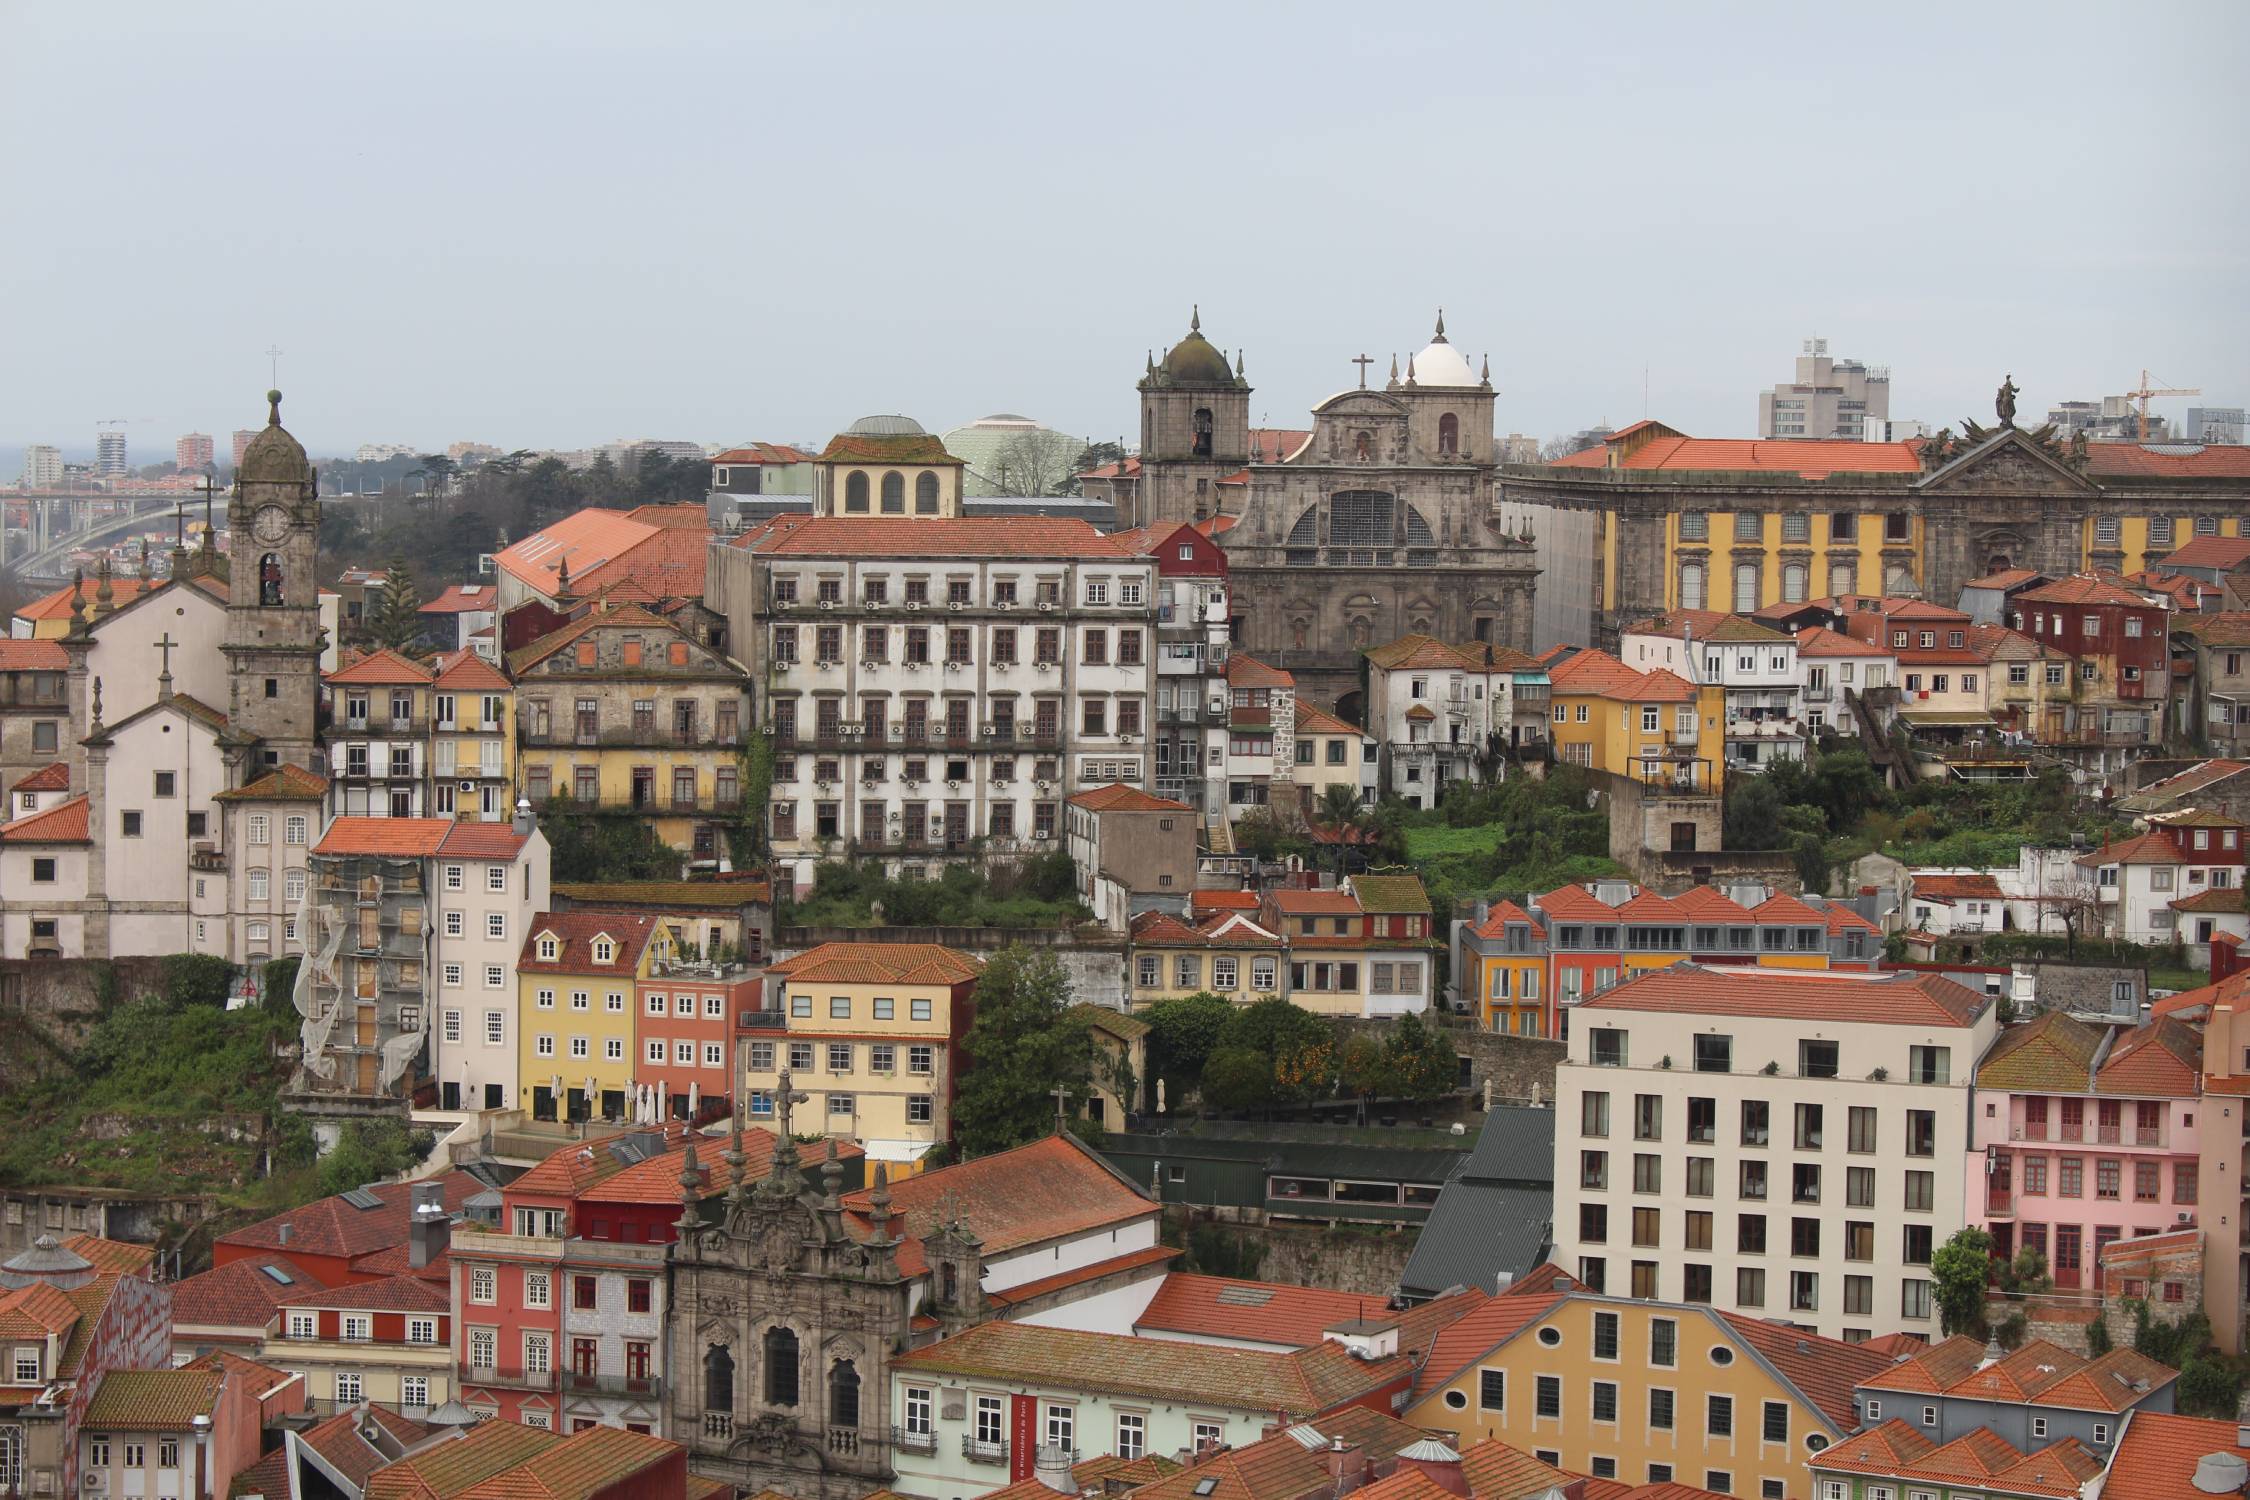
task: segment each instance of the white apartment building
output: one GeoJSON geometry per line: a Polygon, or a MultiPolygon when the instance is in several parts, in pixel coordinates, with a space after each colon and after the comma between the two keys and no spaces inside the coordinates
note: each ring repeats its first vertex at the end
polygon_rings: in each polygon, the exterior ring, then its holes
{"type": "Polygon", "coordinates": [[[32,444],[25,448],[20,484],[25,491],[57,489],[61,487],[64,471],[64,461],[60,449],[52,445],[32,444]]]}
{"type": "Polygon", "coordinates": [[[518,1107],[514,1094],[519,1071],[517,959],[534,917],[548,908],[550,893],[550,847],[527,802],[519,802],[512,823],[456,822],[437,847],[430,897],[435,919],[433,958],[437,1023],[431,1034],[431,1071],[438,1084],[440,1109],[469,1111],[518,1107]]]}
{"type": "Polygon", "coordinates": [[[1816,735],[1825,728],[1856,738],[1861,728],[1847,697],[1891,685],[1896,675],[1896,659],[1888,652],[1855,637],[1819,626],[1806,626],[1794,635],[1803,682],[1802,695],[1806,727],[1816,735]]]}
{"type": "Polygon", "coordinates": [[[1379,785],[1417,807],[1436,807],[1450,781],[1483,779],[1484,757],[1544,738],[1547,713],[1547,673],[1538,662],[1518,652],[1481,642],[1457,647],[1417,633],[1368,650],[1367,730],[1378,743],[1379,785]]]}
{"type": "Polygon", "coordinates": [[[1557,1078],[1555,1259],[1595,1289],[1775,1318],[1852,1341],[1894,1332],[1940,1333],[1929,1267],[1931,1253],[1962,1226],[1974,1067],[1997,1033],[1997,1002],[1935,974],[1780,971],[1680,963],[1583,1000],[1557,1078]]]}
{"type": "Polygon", "coordinates": [[[1790,383],[1779,384],[1759,394],[1758,432],[1761,439],[1863,439],[1870,420],[1889,419],[1890,377],[1888,367],[1871,367],[1857,360],[1831,357],[1826,338],[1805,339],[1790,383]]]}
{"type": "Polygon", "coordinates": [[[1756,771],[1778,759],[1802,759],[1806,740],[1805,680],[1795,637],[1738,616],[1683,610],[1622,634],[1619,658],[1639,672],[1663,668],[1702,686],[1721,687],[1725,704],[1725,756],[1728,770],[1756,771]]]}
{"type": "Polygon", "coordinates": [[[735,656],[751,670],[761,722],[773,737],[772,838],[776,861],[804,886],[822,857],[878,858],[894,873],[949,858],[1058,851],[1063,798],[1086,786],[1148,783],[1156,590],[1154,561],[1076,519],[847,516],[787,517],[712,550],[735,656]]]}

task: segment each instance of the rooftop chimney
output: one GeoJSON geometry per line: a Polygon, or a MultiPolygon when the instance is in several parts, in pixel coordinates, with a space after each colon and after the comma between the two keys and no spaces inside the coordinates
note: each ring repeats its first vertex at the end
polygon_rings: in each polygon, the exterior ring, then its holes
{"type": "Polygon", "coordinates": [[[409,1227],[409,1264],[415,1268],[425,1267],[444,1253],[450,1242],[450,1217],[444,1205],[442,1183],[430,1181],[411,1184],[412,1206],[409,1227]]]}
{"type": "Polygon", "coordinates": [[[1397,1456],[1400,1467],[1417,1469],[1433,1482],[1454,1495],[1466,1497],[1470,1494],[1460,1454],[1436,1439],[1425,1438],[1401,1450],[1397,1456]]]}
{"type": "Polygon", "coordinates": [[[520,798],[516,805],[513,823],[513,831],[519,836],[528,836],[536,826],[536,821],[528,798],[520,798]]]}
{"type": "Polygon", "coordinates": [[[1349,1441],[1339,1434],[1331,1437],[1329,1445],[1323,1452],[1324,1461],[1333,1485],[1333,1494],[1339,1496],[1359,1487],[1366,1479],[1368,1464],[1367,1452],[1363,1446],[1349,1441]]]}

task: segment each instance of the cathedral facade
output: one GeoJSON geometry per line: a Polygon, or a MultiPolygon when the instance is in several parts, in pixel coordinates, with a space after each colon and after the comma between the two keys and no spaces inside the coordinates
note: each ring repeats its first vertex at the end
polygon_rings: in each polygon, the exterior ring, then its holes
{"type": "Polygon", "coordinates": [[[1249,428],[1249,387],[1239,353],[1232,364],[1203,336],[1198,312],[1187,335],[1159,361],[1150,358],[1140,384],[1140,454],[1083,480],[1089,493],[1108,496],[1125,525],[1189,520],[1217,540],[1228,556],[1234,646],[1294,674],[1314,699],[1348,702],[1358,689],[1360,649],[1411,633],[1530,649],[1536,567],[1532,542],[1501,527],[1496,506],[1495,389],[1446,338],[1442,313],[1432,340],[1377,388],[1363,381],[1314,408],[1311,429],[1278,433],[1249,428]]]}

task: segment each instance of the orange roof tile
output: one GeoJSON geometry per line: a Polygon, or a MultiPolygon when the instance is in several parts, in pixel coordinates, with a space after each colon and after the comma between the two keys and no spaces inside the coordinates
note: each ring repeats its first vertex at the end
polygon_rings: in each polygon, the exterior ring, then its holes
{"type": "Polygon", "coordinates": [[[83,1315],[83,1311],[69,1295],[46,1281],[35,1281],[25,1286],[0,1291],[0,1338],[37,1339],[60,1333],[73,1327],[83,1315]]]}
{"type": "MultiPolygon", "coordinates": [[[[528,1428],[504,1421],[489,1421],[475,1425],[455,1439],[425,1447],[375,1469],[368,1477],[363,1491],[365,1500],[455,1500],[485,1481],[565,1441],[549,1430],[528,1428]]],[[[608,1429],[627,1436],[622,1428],[608,1429]]]]}
{"type": "Polygon", "coordinates": [[[540,913],[530,920],[517,965],[519,973],[598,974],[622,977],[635,972],[657,926],[657,917],[644,913],[575,908],[569,911],[540,913]],[[596,961],[593,944],[605,936],[613,945],[611,958],[606,962],[596,961]],[[555,943],[554,957],[542,957],[543,946],[551,936],[555,943]]]}
{"type": "MultiPolygon", "coordinates": [[[[950,1194],[990,1255],[1158,1214],[1158,1205],[1068,1135],[1053,1135],[1017,1148],[918,1174],[890,1184],[894,1235],[905,1231],[918,1239],[936,1227],[941,1199],[950,1194]]],[[[871,1188],[845,1195],[844,1206],[865,1233],[871,1188]]]]}
{"type": "Polygon", "coordinates": [[[495,611],[497,607],[497,588],[490,584],[452,584],[432,600],[421,605],[418,612],[428,614],[454,614],[495,611]]]}
{"type": "Polygon", "coordinates": [[[1414,1385],[1417,1398],[1445,1385],[1486,1354],[1541,1319],[1569,1297],[1577,1284],[1560,1276],[1543,1290],[1533,1291],[1511,1287],[1509,1293],[1490,1298],[1438,1333],[1414,1385]]]}
{"type": "Polygon", "coordinates": [[[292,764],[283,764],[243,786],[214,794],[219,800],[282,800],[317,801],[325,798],[329,784],[326,778],[292,764]]]}
{"type": "Polygon", "coordinates": [[[41,792],[52,791],[63,792],[69,789],[69,767],[66,761],[54,761],[30,773],[17,782],[11,790],[18,791],[41,792]]]}
{"type": "Polygon", "coordinates": [[[90,804],[87,796],[82,794],[43,810],[26,815],[0,825],[0,842],[33,845],[90,843],[90,804]]]}
{"type": "Polygon", "coordinates": [[[1269,688],[1294,687],[1295,681],[1293,675],[1285,670],[1270,666],[1242,652],[1232,652],[1228,657],[1225,675],[1230,686],[1250,688],[1265,687],[1269,688]]]}
{"type": "Polygon", "coordinates": [[[335,818],[312,849],[313,854],[347,856],[424,857],[435,853],[454,825],[451,819],[344,816],[335,818]]]}
{"type": "Polygon", "coordinates": [[[1486,920],[1474,929],[1476,937],[1487,939],[1505,938],[1505,927],[1511,922],[1528,926],[1534,940],[1543,940],[1546,934],[1541,924],[1522,908],[1511,901],[1502,900],[1492,904],[1486,920]]]}
{"type": "Polygon", "coordinates": [[[1798,632],[1796,636],[1800,658],[1808,657],[1877,656],[1889,654],[1882,647],[1822,626],[1809,626],[1798,632]]]}
{"type": "Polygon", "coordinates": [[[2194,1098],[2199,1091],[2203,1048],[2201,1033],[2176,1020],[2159,1017],[2115,1039],[2094,1080],[2095,1093],[2151,1097],[2194,1098]]]}
{"type": "Polygon", "coordinates": [[[1363,735],[1360,728],[1300,698],[1296,703],[1296,729],[1298,734],[1363,735]]]}
{"type": "Polygon", "coordinates": [[[1796,473],[1809,479],[1833,473],[1920,473],[1922,466],[1917,442],[1878,443],[1841,440],[1740,440],[1691,438],[1657,423],[1647,424],[1656,431],[1634,444],[1620,444],[1620,439],[1637,432],[1640,424],[1612,436],[1603,443],[1556,461],[1555,467],[1601,469],[1613,467],[1636,470],[1796,473]],[[1613,462],[1611,457],[1625,446],[1631,449],[1613,462]]]}
{"type": "Polygon", "coordinates": [[[1320,1342],[1327,1327],[1364,1316],[1386,1317],[1384,1312],[1369,1313],[1369,1298],[1364,1294],[1179,1272],[1168,1275],[1134,1322],[1135,1332],[1145,1329],[1263,1343],[1308,1346],[1320,1342]]]}
{"type": "Polygon", "coordinates": [[[1840,1431],[1849,1432],[1859,1424],[1852,1397],[1857,1384],[1889,1365],[1888,1357],[1857,1344],[1828,1338],[1778,1322],[1720,1311],[1717,1317],[1790,1383],[1840,1431]]]}
{"type": "Polygon", "coordinates": [[[1751,914],[1756,921],[1767,924],[1808,925],[1825,925],[1824,915],[1787,893],[1777,892],[1752,910],[1751,914]]]}
{"type": "Polygon", "coordinates": [[[532,835],[516,832],[512,824],[503,822],[473,823],[456,821],[442,839],[437,851],[441,857],[501,861],[513,861],[532,835]]]}
{"type": "Polygon", "coordinates": [[[317,1283],[285,1255],[270,1252],[230,1261],[179,1281],[173,1285],[173,1321],[176,1327],[211,1327],[260,1330],[271,1324],[282,1298],[294,1291],[317,1283]],[[267,1269],[278,1270],[288,1281],[277,1280],[267,1269]]]}
{"type": "Polygon", "coordinates": [[[1269,891],[1266,896],[1276,911],[1288,916],[1355,916],[1361,914],[1361,907],[1356,897],[1348,891],[1339,889],[1293,889],[1283,888],[1269,891]]]}
{"type": "Polygon", "coordinates": [[[1197,890],[1190,895],[1191,910],[1198,913],[1224,910],[1253,912],[1259,909],[1262,900],[1258,892],[1244,890],[1197,890]]]}
{"type": "Polygon", "coordinates": [[[1011,1286],[1007,1289],[987,1292],[987,1299],[999,1307],[1017,1306],[1068,1288],[1170,1261],[1185,1253],[1179,1249],[1157,1244],[1011,1286]]]}
{"type": "Polygon", "coordinates": [[[395,1275],[376,1280],[349,1283],[333,1287],[311,1286],[282,1296],[280,1305],[321,1309],[393,1311],[413,1313],[444,1312],[450,1308],[448,1290],[419,1276],[395,1275]]]}
{"type": "Polygon", "coordinates": [[[111,1370],[102,1378],[81,1419],[82,1425],[105,1431],[148,1432],[187,1432],[198,1419],[212,1416],[224,1384],[224,1374],[208,1368],[111,1370]]]}
{"type": "Polygon", "coordinates": [[[1746,924],[1753,920],[1751,911],[1713,887],[1699,884],[1670,899],[1673,910],[1699,923],[1746,924]]]}
{"type": "Polygon", "coordinates": [[[1955,874],[1916,874],[1912,875],[1911,889],[1913,898],[1950,903],[1956,900],[2007,900],[1995,876],[1989,873],[1955,874]]]}
{"type": "Polygon", "coordinates": [[[1120,783],[1086,789],[1068,798],[1069,803],[1092,811],[1149,812],[1168,812],[1189,813],[1194,810],[1182,803],[1156,796],[1141,789],[1120,783]]]}
{"type": "Polygon", "coordinates": [[[2250,537],[2196,536],[2160,560],[2160,566],[2168,571],[2188,567],[2200,567],[2221,571],[2230,571],[2250,562],[2250,537]]]}
{"type": "Polygon", "coordinates": [[[2161,834],[2149,832],[2097,849],[2076,857],[2072,863],[2081,867],[2095,869],[2109,865],[2176,865],[2186,863],[2175,845],[2161,834]]]}
{"type": "Polygon", "coordinates": [[[64,672],[70,666],[70,655],[58,641],[50,639],[30,639],[0,638],[0,672],[33,671],[64,672]]]}
{"type": "Polygon", "coordinates": [[[653,536],[659,528],[615,510],[588,508],[562,518],[494,555],[496,566],[549,596],[556,591],[558,569],[566,566],[573,583],[653,536]]]}
{"type": "Polygon", "coordinates": [[[2205,1419],[2148,1411],[2135,1411],[2124,1425],[2111,1456],[2102,1494],[2104,1500],[2180,1500],[2198,1493],[2192,1479],[2202,1456],[2225,1452],[2250,1461],[2250,1445],[2240,1444],[2235,1421],[2205,1419]]]}
{"type": "Polygon", "coordinates": [[[788,444],[764,442],[753,442],[745,446],[729,448],[714,456],[710,461],[714,464],[741,465],[758,465],[771,464],[785,466],[812,461],[811,455],[788,444]]]}
{"type": "Polygon", "coordinates": [[[1994,1002],[1941,975],[1899,972],[1873,974],[1711,967],[1687,961],[1647,972],[1581,1002],[1582,1007],[1954,1027],[1968,1026],[1994,1002]]]}
{"type": "MultiPolygon", "coordinates": [[[[1311,1448],[1287,1431],[1240,1448],[1223,1449],[1203,1456],[1183,1470],[1135,1490],[1132,1500],[1304,1500],[1329,1494],[1334,1488],[1321,1447],[1311,1448]]],[[[1330,1412],[1309,1423],[1321,1437],[1365,1450],[1371,1466],[1383,1463],[1427,1435],[1383,1412],[1357,1406],[1330,1412]]]]}
{"type": "Polygon", "coordinates": [[[152,1245],[110,1239],[87,1233],[73,1233],[63,1240],[61,1246],[87,1260],[100,1272],[124,1275],[147,1274],[154,1263],[156,1252],[152,1245]]]}
{"type": "Polygon", "coordinates": [[[2036,589],[2026,591],[2016,596],[2017,604],[2062,604],[2154,608],[2148,600],[2103,577],[2081,574],[2061,579],[2036,589]]]}
{"type": "MultiPolygon", "coordinates": [[[[32,601],[16,610],[16,617],[32,621],[65,618],[70,615],[71,595],[81,586],[74,582],[32,601]]],[[[144,581],[134,575],[112,576],[111,584],[113,601],[119,608],[137,599],[141,593],[163,585],[160,581],[144,581]]],[[[82,585],[87,610],[90,616],[98,587],[95,579],[86,579],[82,585]]]]}
{"type": "Polygon", "coordinates": [[[2211,445],[2196,447],[2187,444],[2152,447],[2130,442],[2098,442],[2088,445],[2088,473],[2169,478],[2250,478],[2250,448],[2232,445],[2211,445]]]}
{"type": "Polygon", "coordinates": [[[609,609],[591,609],[574,620],[508,655],[509,670],[519,674],[554,655],[596,629],[613,627],[649,630],[662,634],[681,635],[677,624],[638,605],[624,605],[609,609]]]}
{"type": "Polygon", "coordinates": [[[437,687],[456,691],[503,692],[511,690],[513,684],[497,667],[473,651],[464,648],[438,659],[434,682],[437,687]]]}
{"type": "Polygon", "coordinates": [[[974,981],[983,971],[983,964],[972,956],[935,944],[897,943],[838,943],[826,943],[769,966],[768,973],[774,977],[809,982],[851,982],[953,985],[974,981]]]}
{"type": "Polygon", "coordinates": [[[1135,559],[1130,548],[1076,518],[972,517],[941,519],[904,517],[812,517],[784,530],[777,528],[755,539],[750,549],[772,556],[853,556],[1135,559]]]}
{"type": "Polygon", "coordinates": [[[337,670],[325,674],[323,681],[338,685],[419,685],[429,683],[432,674],[427,666],[393,649],[385,647],[353,657],[337,670]]]}
{"type": "MultiPolygon", "coordinates": [[[[376,1201],[376,1206],[361,1209],[335,1194],[222,1235],[217,1243],[313,1256],[348,1258],[404,1243],[408,1238],[411,1204],[411,1185],[401,1182],[370,1184],[366,1190],[376,1201]]],[[[468,1198],[486,1190],[483,1181],[465,1171],[454,1170],[438,1178],[448,1212],[460,1212],[468,1198]]]]}

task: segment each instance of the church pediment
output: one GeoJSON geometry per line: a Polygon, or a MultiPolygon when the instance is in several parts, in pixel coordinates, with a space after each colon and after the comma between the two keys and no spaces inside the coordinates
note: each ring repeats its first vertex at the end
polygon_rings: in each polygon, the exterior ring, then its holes
{"type": "Polygon", "coordinates": [[[2018,428],[2002,428],[1988,433],[1972,427],[1968,439],[1950,439],[1946,432],[1929,441],[1947,443],[1945,459],[1914,485],[1924,494],[2051,495],[2059,492],[2091,496],[2102,492],[2071,461],[2068,448],[2018,428]]]}
{"type": "Polygon", "coordinates": [[[1379,391],[1353,389],[1332,396],[1314,408],[1315,417],[1331,417],[1341,420],[1355,418],[1386,418],[1403,420],[1408,414],[1405,404],[1379,391]]]}

